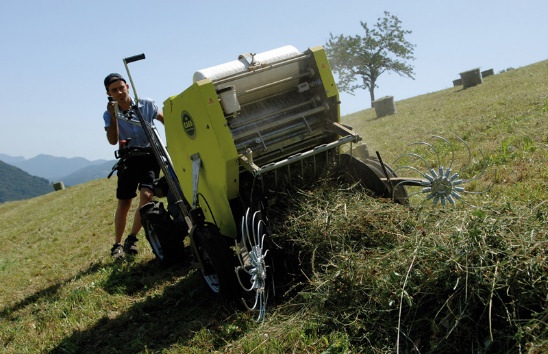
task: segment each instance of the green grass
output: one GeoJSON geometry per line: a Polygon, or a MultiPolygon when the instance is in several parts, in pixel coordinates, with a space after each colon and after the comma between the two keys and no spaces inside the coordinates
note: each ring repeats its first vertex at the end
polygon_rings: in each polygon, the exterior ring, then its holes
{"type": "Polygon", "coordinates": [[[490,191],[466,198],[474,207],[459,202],[455,207],[438,208],[415,197],[410,208],[371,197],[359,187],[321,180],[305,189],[293,189],[280,208],[274,209],[270,219],[275,242],[282,247],[280,257],[296,261],[297,266],[287,272],[281,299],[270,307],[265,323],[255,323],[251,314],[226,307],[207,293],[196,271],[188,267],[161,267],[143,241],[139,257],[115,263],[108,256],[113,237],[113,224],[115,179],[98,180],[28,200],[0,204],[0,351],[8,353],[33,352],[133,352],[199,353],[204,351],[269,353],[302,352],[320,353],[367,352],[377,353],[410,352],[416,348],[421,352],[521,352],[538,353],[548,351],[547,313],[548,123],[548,60],[490,77],[479,86],[465,90],[453,88],[396,102],[398,114],[377,119],[371,108],[342,118],[363,136],[371,152],[378,150],[388,164],[407,151],[421,152],[431,165],[436,157],[413,142],[429,141],[438,149],[445,164],[450,161],[451,149],[430,135],[442,135],[455,146],[455,169],[466,164],[467,150],[455,135],[466,141],[472,152],[472,161],[462,173],[471,178],[488,164],[482,178],[467,185],[467,191],[490,191]]]}

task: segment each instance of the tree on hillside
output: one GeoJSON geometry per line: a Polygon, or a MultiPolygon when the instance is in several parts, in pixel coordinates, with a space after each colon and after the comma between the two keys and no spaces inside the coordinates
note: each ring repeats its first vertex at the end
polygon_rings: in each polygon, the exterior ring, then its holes
{"type": "Polygon", "coordinates": [[[412,32],[401,28],[401,21],[395,16],[385,11],[385,18],[379,18],[377,23],[371,29],[366,22],[359,21],[365,32],[365,36],[347,36],[341,35],[335,36],[330,32],[330,38],[325,47],[327,55],[333,70],[338,76],[338,86],[341,91],[353,94],[356,89],[369,89],[372,107],[375,99],[374,91],[377,86],[376,83],[380,75],[386,72],[394,72],[403,77],[408,77],[414,79],[413,67],[406,62],[415,59],[413,55],[415,45],[407,41],[405,37],[412,32]]]}

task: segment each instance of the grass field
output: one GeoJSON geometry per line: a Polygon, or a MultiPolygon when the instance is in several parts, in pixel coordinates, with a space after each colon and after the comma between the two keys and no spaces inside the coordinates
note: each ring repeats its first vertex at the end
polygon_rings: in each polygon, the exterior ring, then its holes
{"type": "MultiPolygon", "coordinates": [[[[432,142],[444,161],[451,161],[451,149],[432,134],[446,137],[455,146],[454,168],[465,165],[464,178],[473,177],[487,166],[481,178],[466,185],[467,191],[484,193],[467,196],[466,202],[441,209],[414,197],[410,208],[370,196],[358,186],[345,186],[322,180],[306,189],[294,189],[282,210],[276,210],[271,218],[274,241],[282,247],[281,253],[299,266],[286,276],[285,292],[269,309],[265,323],[255,323],[252,314],[226,307],[207,293],[197,272],[189,267],[160,267],[146,243],[141,241],[141,254],[133,260],[113,262],[108,254],[112,242],[115,178],[97,180],[32,199],[0,204],[0,351],[8,353],[35,352],[128,352],[197,353],[209,351],[258,353],[433,352],[512,352],[539,353],[548,351],[548,286],[547,257],[548,227],[548,60],[487,78],[481,85],[465,90],[456,87],[397,102],[397,114],[377,119],[372,108],[342,118],[362,135],[371,152],[378,151],[389,165],[406,151],[420,152],[421,145],[408,145],[420,141],[432,142]],[[470,148],[472,159],[467,165],[467,149],[455,136],[460,136],[470,148]]],[[[427,162],[436,160],[429,150],[424,153],[427,162]]]]}

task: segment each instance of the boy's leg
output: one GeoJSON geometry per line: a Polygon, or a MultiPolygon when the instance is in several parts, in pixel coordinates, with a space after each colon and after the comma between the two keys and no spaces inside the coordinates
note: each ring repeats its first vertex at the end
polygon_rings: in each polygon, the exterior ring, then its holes
{"type": "Polygon", "coordinates": [[[131,206],[132,199],[118,199],[118,206],[115,215],[115,244],[121,243],[124,233],[127,221],[128,212],[131,206]]]}

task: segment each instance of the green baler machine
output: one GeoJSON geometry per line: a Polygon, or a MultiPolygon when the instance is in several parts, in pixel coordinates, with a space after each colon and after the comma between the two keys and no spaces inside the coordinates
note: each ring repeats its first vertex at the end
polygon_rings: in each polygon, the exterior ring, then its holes
{"type": "MultiPolygon", "coordinates": [[[[184,215],[173,216],[180,219],[184,216],[190,229],[190,242],[196,267],[200,270],[209,289],[223,296],[241,299],[248,308],[259,312],[258,318],[263,318],[268,298],[275,289],[273,279],[274,263],[269,240],[265,210],[276,200],[276,193],[284,189],[288,183],[309,180],[326,171],[341,167],[378,194],[388,197],[395,196],[405,203],[405,190],[401,186],[395,194],[387,181],[395,175],[390,168],[369,155],[366,146],[351,128],[340,123],[339,94],[323,47],[314,47],[301,52],[290,45],[258,54],[244,53],[236,60],[198,71],[194,75],[193,84],[184,91],[165,100],[163,109],[168,150],[170,170],[184,197],[184,215]]],[[[149,241],[157,236],[145,217],[145,229],[149,241]]],[[[151,243],[156,252],[160,247],[151,243]]]]}

